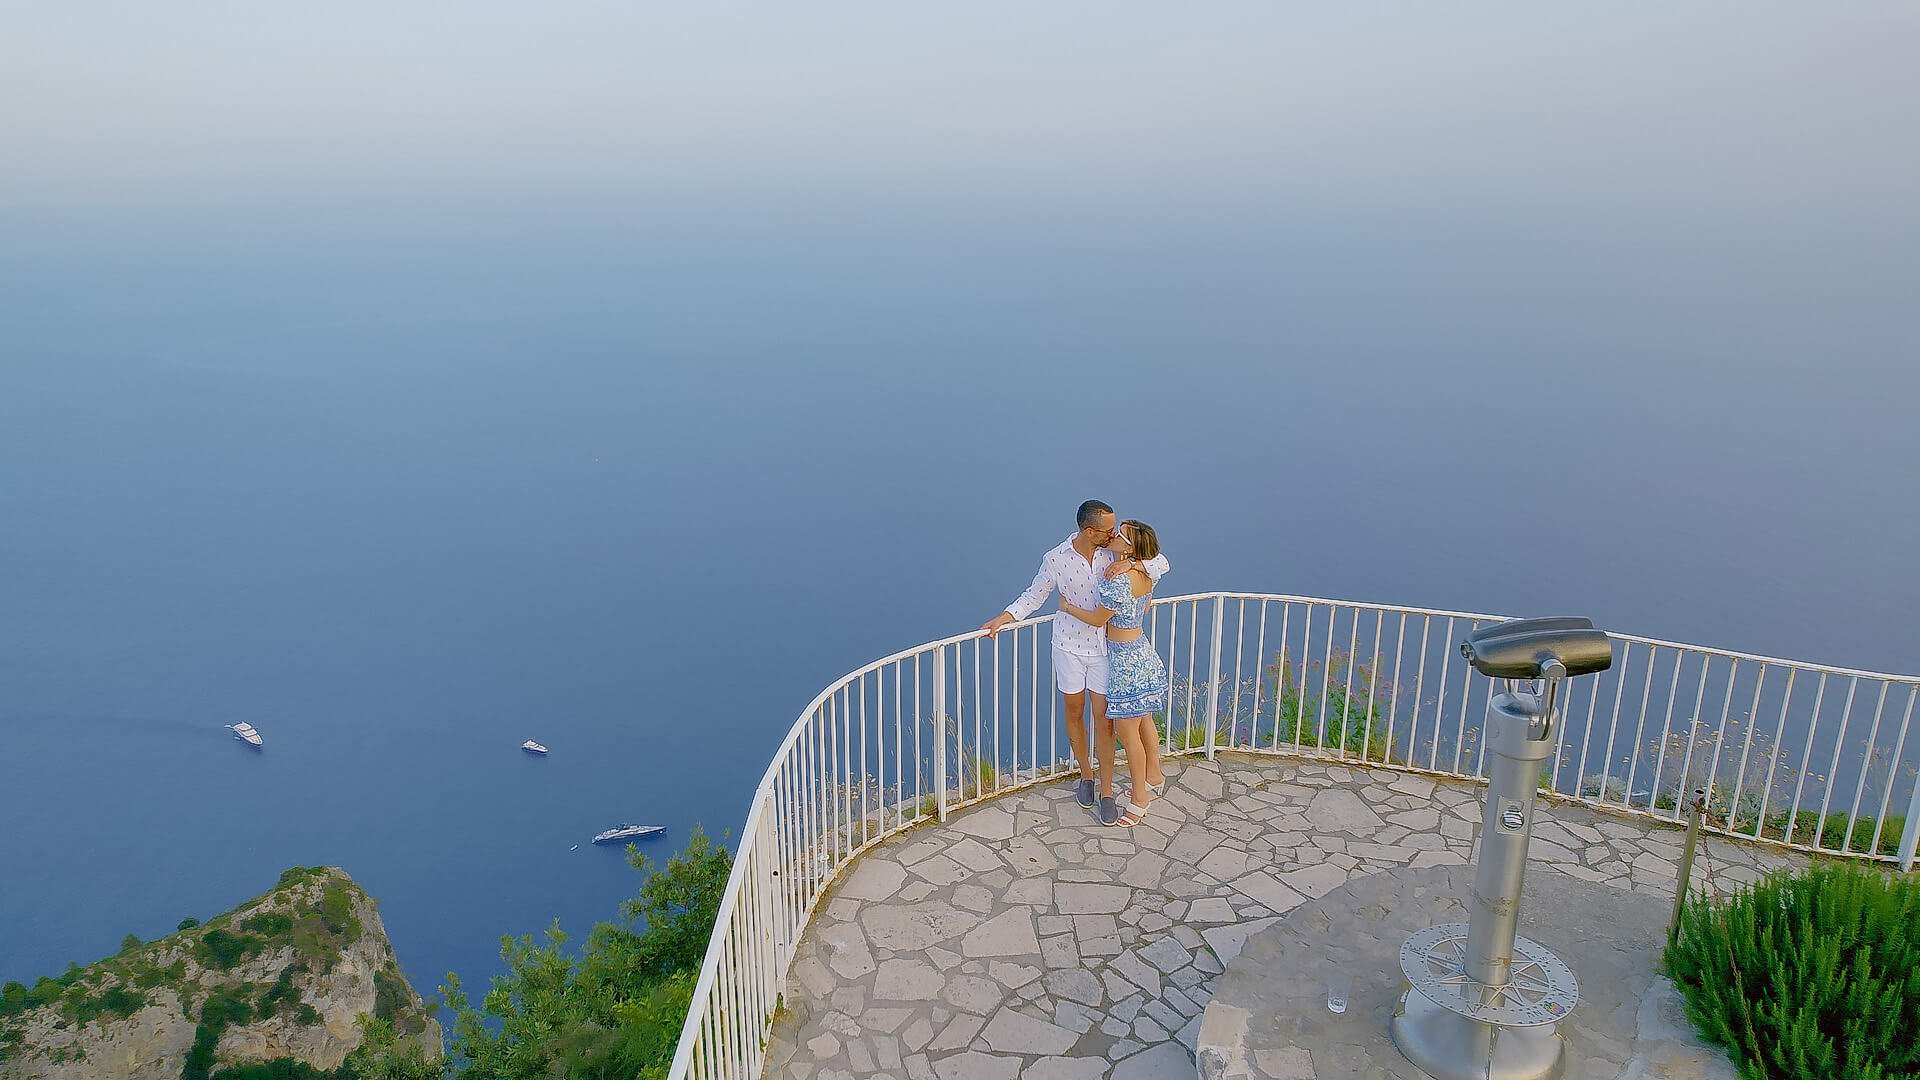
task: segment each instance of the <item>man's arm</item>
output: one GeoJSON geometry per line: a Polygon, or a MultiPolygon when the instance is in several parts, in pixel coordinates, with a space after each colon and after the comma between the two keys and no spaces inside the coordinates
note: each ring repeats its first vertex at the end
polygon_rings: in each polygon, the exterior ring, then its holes
{"type": "MultiPolygon", "coordinates": [[[[1156,585],[1161,577],[1171,568],[1163,552],[1139,565],[1156,585]]],[[[1117,558],[1109,560],[1104,576],[1109,579],[1118,577],[1128,572],[1132,564],[1138,560],[1131,556],[1123,559],[1117,558]]]]}
{"type": "Polygon", "coordinates": [[[1010,623],[1025,619],[1038,610],[1055,588],[1053,569],[1044,558],[1042,564],[1030,586],[998,616],[982,625],[980,629],[987,632],[990,637],[996,635],[999,629],[1010,623]]]}

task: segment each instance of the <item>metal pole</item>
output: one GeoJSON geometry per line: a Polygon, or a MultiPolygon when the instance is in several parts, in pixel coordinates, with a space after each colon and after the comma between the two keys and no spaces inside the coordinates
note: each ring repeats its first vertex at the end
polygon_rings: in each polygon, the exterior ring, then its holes
{"type": "Polygon", "coordinates": [[[1693,793],[1686,835],[1678,875],[1678,883],[1668,927],[1668,940],[1670,944],[1676,939],[1680,920],[1688,893],[1691,868],[1695,857],[1700,823],[1707,804],[1707,793],[1705,789],[1696,788],[1693,793]]]}
{"type": "Polygon", "coordinates": [[[947,755],[945,717],[945,646],[936,646],[933,652],[932,684],[934,739],[934,784],[936,791],[937,819],[942,822],[946,821],[948,809],[947,755]]]}
{"type": "Polygon", "coordinates": [[[1224,597],[1216,596],[1212,632],[1210,688],[1206,729],[1206,756],[1209,761],[1215,759],[1215,750],[1218,702],[1220,687],[1221,651],[1223,632],[1224,597]]]}
{"type": "Polygon", "coordinates": [[[1920,845],[1920,779],[1916,779],[1914,790],[1907,811],[1902,839],[1899,850],[1899,865],[1902,872],[1911,872],[1915,863],[1916,847],[1920,845]]]}
{"type": "Polygon", "coordinates": [[[1490,754],[1488,791],[1484,805],[1479,857],[1471,910],[1465,974],[1482,986],[1496,991],[1509,985],[1522,888],[1537,792],[1537,776],[1541,762],[1549,752],[1547,740],[1559,679],[1551,679],[1545,700],[1511,693],[1495,695],[1488,708],[1490,754]]]}

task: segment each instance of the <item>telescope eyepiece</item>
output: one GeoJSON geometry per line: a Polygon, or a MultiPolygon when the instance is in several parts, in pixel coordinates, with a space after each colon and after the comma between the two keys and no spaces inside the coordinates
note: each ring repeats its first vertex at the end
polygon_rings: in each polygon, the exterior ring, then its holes
{"type": "Polygon", "coordinates": [[[1477,671],[1489,676],[1512,679],[1556,679],[1605,671],[1612,665],[1612,644],[1604,632],[1595,628],[1590,620],[1579,616],[1513,620],[1482,628],[1469,636],[1461,645],[1463,655],[1477,671]]]}

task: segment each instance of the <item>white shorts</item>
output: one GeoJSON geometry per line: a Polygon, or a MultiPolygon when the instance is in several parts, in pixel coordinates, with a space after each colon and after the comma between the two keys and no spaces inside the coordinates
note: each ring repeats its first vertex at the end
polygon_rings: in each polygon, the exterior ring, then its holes
{"type": "Polygon", "coordinates": [[[1052,660],[1058,691],[1070,695],[1088,691],[1105,696],[1108,690],[1108,662],[1104,654],[1097,656],[1085,656],[1064,651],[1056,647],[1052,649],[1052,660]]]}

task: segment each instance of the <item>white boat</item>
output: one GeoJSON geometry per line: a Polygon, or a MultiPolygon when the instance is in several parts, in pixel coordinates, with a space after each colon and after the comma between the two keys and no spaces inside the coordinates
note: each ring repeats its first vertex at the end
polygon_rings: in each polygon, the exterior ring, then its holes
{"type": "Polygon", "coordinates": [[[624,824],[615,828],[604,831],[593,837],[593,842],[599,844],[654,835],[665,831],[665,826],[649,825],[624,824]]]}
{"type": "Polygon", "coordinates": [[[526,751],[538,755],[544,755],[548,753],[548,749],[545,745],[530,739],[525,741],[521,744],[521,748],[526,751]]]}
{"type": "Polygon", "coordinates": [[[259,732],[247,722],[241,722],[230,726],[235,738],[257,748],[263,746],[263,740],[259,732]]]}

